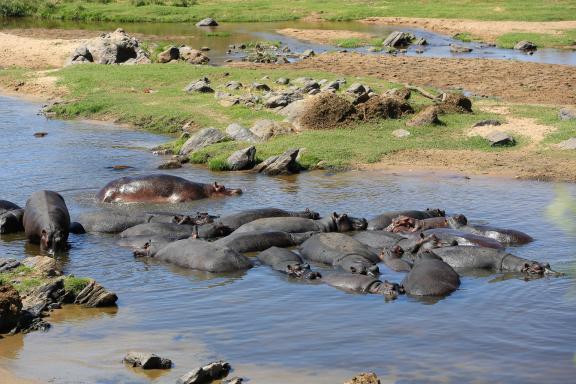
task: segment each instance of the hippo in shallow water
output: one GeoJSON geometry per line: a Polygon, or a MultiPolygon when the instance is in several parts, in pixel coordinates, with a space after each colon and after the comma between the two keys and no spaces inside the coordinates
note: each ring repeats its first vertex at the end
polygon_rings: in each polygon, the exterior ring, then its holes
{"type": "Polygon", "coordinates": [[[444,241],[434,236],[426,236],[421,233],[419,234],[408,234],[402,235],[384,231],[367,231],[358,233],[353,236],[354,239],[368,246],[375,253],[380,254],[384,249],[391,250],[398,245],[407,254],[413,255],[417,254],[420,250],[439,247],[456,245],[457,244],[454,240],[444,241]]]}
{"type": "Polygon", "coordinates": [[[242,253],[263,251],[273,246],[280,247],[291,247],[299,245],[311,237],[315,233],[290,233],[278,231],[255,231],[251,232],[233,233],[214,242],[217,244],[228,247],[242,253]]]}
{"type": "Polygon", "coordinates": [[[502,250],[488,248],[465,246],[456,246],[429,250],[428,252],[432,253],[454,268],[470,269],[486,269],[498,272],[516,272],[534,276],[558,273],[550,269],[550,264],[525,259],[506,252],[502,250]]]}
{"type": "Polygon", "coordinates": [[[21,209],[21,207],[16,204],[6,200],[0,200],[0,214],[2,214],[8,211],[19,209],[21,209]]]}
{"type": "Polygon", "coordinates": [[[209,213],[197,212],[194,214],[179,214],[168,212],[155,212],[151,213],[145,213],[146,222],[151,223],[173,223],[177,224],[198,225],[203,225],[213,223],[219,216],[210,215],[209,213]]]}
{"type": "Polygon", "coordinates": [[[392,222],[389,226],[384,229],[385,231],[397,233],[410,232],[417,232],[435,228],[444,228],[448,227],[448,220],[444,217],[436,217],[424,219],[415,219],[411,217],[405,216],[397,216],[392,222]]]}
{"type": "Polygon", "coordinates": [[[460,279],[458,273],[448,264],[442,261],[440,258],[428,255],[419,255],[416,259],[411,271],[406,275],[401,284],[407,294],[415,296],[443,296],[449,294],[457,289],[460,285],[460,279]]]}
{"type": "Polygon", "coordinates": [[[276,247],[271,247],[259,254],[258,259],[261,263],[269,266],[275,270],[286,274],[291,277],[302,279],[312,280],[321,278],[321,274],[311,270],[309,265],[303,262],[300,256],[288,249],[276,247]]]}
{"type": "Polygon", "coordinates": [[[377,264],[380,260],[377,253],[365,245],[349,236],[339,233],[334,232],[332,233],[322,233],[316,234],[302,244],[299,249],[301,255],[304,258],[311,261],[330,265],[341,269],[347,272],[352,273],[376,275],[379,273],[377,264]]]}
{"type": "Polygon", "coordinates": [[[0,234],[9,234],[24,231],[23,220],[24,213],[24,209],[13,209],[0,214],[0,234]]]}
{"type": "Polygon", "coordinates": [[[210,239],[227,235],[229,232],[228,228],[216,223],[207,224],[200,226],[181,224],[158,222],[151,222],[136,225],[127,229],[120,233],[120,237],[152,236],[177,237],[183,238],[188,237],[192,237],[206,239],[210,239]]]}
{"type": "Polygon", "coordinates": [[[158,251],[168,244],[175,241],[184,239],[188,237],[172,236],[136,236],[119,239],[118,246],[131,248],[135,257],[154,257],[158,251]]]}
{"type": "Polygon", "coordinates": [[[454,242],[458,245],[463,245],[484,247],[498,249],[503,249],[504,247],[502,244],[495,240],[487,237],[476,235],[471,233],[449,228],[434,228],[436,229],[431,229],[421,232],[426,236],[433,235],[442,241],[447,243],[454,242]]]}
{"type": "Polygon", "coordinates": [[[211,242],[195,239],[184,239],[169,243],[156,252],[154,258],[161,260],[186,268],[215,273],[230,272],[249,269],[253,266],[250,260],[239,252],[224,246],[211,242]]]}
{"type": "Polygon", "coordinates": [[[398,272],[406,272],[410,271],[412,267],[412,263],[406,260],[402,259],[404,251],[399,245],[397,245],[391,248],[384,248],[380,254],[380,258],[384,263],[388,267],[392,270],[398,272]]]}
{"type": "Polygon", "coordinates": [[[315,232],[346,232],[354,230],[365,230],[367,223],[365,219],[359,219],[351,217],[346,214],[340,214],[334,213],[326,218],[317,220],[295,217],[279,217],[258,219],[243,225],[235,231],[236,233],[263,230],[282,231],[292,233],[315,232]]]}
{"type": "Polygon", "coordinates": [[[500,228],[487,225],[477,225],[469,224],[465,216],[463,215],[457,215],[447,220],[450,227],[457,230],[493,239],[502,244],[509,245],[519,245],[526,244],[533,241],[533,238],[527,234],[517,230],[500,228]]]}
{"type": "Polygon", "coordinates": [[[26,235],[30,243],[39,244],[42,250],[55,251],[64,251],[68,248],[67,243],[69,233],[70,221],[69,213],[63,197],[56,192],[43,190],[33,193],[26,204],[23,220],[24,228],[26,235]]]}
{"type": "Polygon", "coordinates": [[[119,233],[129,228],[146,222],[146,217],[141,214],[131,214],[104,210],[95,212],[84,213],[80,215],[78,220],[87,232],[110,233],[119,233]]]}
{"type": "Polygon", "coordinates": [[[256,208],[258,209],[245,210],[237,213],[222,217],[219,221],[220,223],[234,231],[243,225],[259,219],[277,217],[296,217],[316,220],[320,218],[319,213],[306,209],[303,211],[287,211],[276,208],[256,208]]]}
{"type": "Polygon", "coordinates": [[[380,294],[386,296],[387,299],[393,299],[397,298],[399,294],[404,293],[403,289],[400,285],[386,281],[382,281],[376,278],[369,276],[356,274],[342,273],[330,273],[323,276],[322,281],[327,284],[348,292],[361,293],[380,294]]]}
{"type": "Polygon", "coordinates": [[[424,219],[436,217],[445,217],[445,211],[438,209],[427,209],[424,211],[396,211],[386,212],[382,214],[375,217],[368,221],[367,230],[382,230],[389,226],[396,217],[400,216],[405,216],[410,217],[416,219],[424,219]]]}
{"type": "Polygon", "coordinates": [[[228,189],[218,183],[206,184],[193,182],[180,177],[164,174],[157,174],[133,177],[125,177],[111,181],[96,194],[97,201],[110,203],[117,202],[123,203],[136,202],[161,203],[178,203],[191,201],[216,196],[225,196],[238,195],[243,192],[239,189],[228,189]]]}

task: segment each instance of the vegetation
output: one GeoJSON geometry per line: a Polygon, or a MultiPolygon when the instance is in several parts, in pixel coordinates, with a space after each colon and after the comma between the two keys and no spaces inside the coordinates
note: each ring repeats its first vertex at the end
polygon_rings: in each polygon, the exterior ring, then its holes
{"type": "Polygon", "coordinates": [[[458,33],[452,37],[455,39],[464,42],[470,42],[475,41],[475,40],[471,34],[467,32],[462,32],[464,33],[458,33]]]}
{"type": "MultiPolygon", "coordinates": [[[[0,285],[7,284],[11,284],[20,293],[25,293],[53,279],[39,274],[32,268],[24,265],[21,265],[16,268],[9,271],[0,273],[0,285]]],[[[75,297],[85,288],[90,281],[88,278],[81,278],[70,275],[64,277],[64,287],[66,291],[72,293],[75,297]]]]}
{"type": "Polygon", "coordinates": [[[506,48],[513,48],[519,41],[526,40],[533,42],[539,47],[557,47],[576,46],[576,29],[567,30],[557,34],[533,33],[507,33],[498,37],[496,42],[499,47],[506,48]]]}
{"type": "Polygon", "coordinates": [[[88,284],[91,280],[88,278],[81,278],[70,275],[64,278],[64,287],[66,292],[70,292],[76,297],[88,284]]]}

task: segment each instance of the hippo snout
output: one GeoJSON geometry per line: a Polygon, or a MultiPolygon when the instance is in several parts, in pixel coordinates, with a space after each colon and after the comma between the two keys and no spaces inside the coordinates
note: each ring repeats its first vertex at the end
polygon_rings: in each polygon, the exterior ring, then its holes
{"type": "Polygon", "coordinates": [[[241,189],[227,189],[228,196],[229,195],[241,195],[243,193],[241,189]]]}
{"type": "Polygon", "coordinates": [[[368,221],[364,218],[351,218],[352,226],[354,230],[366,230],[368,225],[368,221]]]}

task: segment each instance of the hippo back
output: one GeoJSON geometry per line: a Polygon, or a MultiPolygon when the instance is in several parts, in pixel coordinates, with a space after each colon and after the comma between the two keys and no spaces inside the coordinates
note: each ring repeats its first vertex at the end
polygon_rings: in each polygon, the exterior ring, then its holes
{"type": "Polygon", "coordinates": [[[371,287],[375,284],[379,282],[379,280],[373,277],[358,274],[340,273],[331,273],[323,275],[322,281],[329,285],[343,290],[348,292],[361,293],[368,293],[371,287]]]}
{"type": "Polygon", "coordinates": [[[313,220],[299,217],[273,217],[271,218],[266,218],[258,219],[242,225],[234,232],[237,233],[260,231],[278,231],[292,233],[299,233],[317,231],[319,230],[317,223],[313,220]]]}
{"type": "Polygon", "coordinates": [[[6,200],[0,200],[0,214],[2,214],[8,211],[14,210],[17,209],[21,209],[21,207],[20,207],[16,204],[6,200]]]}
{"type": "Polygon", "coordinates": [[[119,233],[129,228],[139,224],[145,223],[146,219],[144,215],[139,214],[129,215],[131,214],[109,211],[100,211],[81,214],[78,220],[87,232],[110,233],[119,233]]]}
{"type": "Polygon", "coordinates": [[[181,225],[173,223],[144,223],[129,228],[120,233],[120,237],[149,236],[163,236],[168,237],[170,236],[183,238],[191,236],[194,229],[193,225],[181,225]]]}
{"type": "Polygon", "coordinates": [[[450,265],[437,258],[418,258],[411,271],[405,276],[402,284],[407,294],[417,296],[444,296],[458,289],[460,282],[459,276],[450,265]]]}
{"type": "Polygon", "coordinates": [[[383,230],[391,224],[393,219],[399,216],[406,216],[415,219],[425,219],[435,217],[444,216],[444,212],[439,210],[433,209],[435,210],[416,211],[418,210],[400,211],[394,211],[386,212],[382,214],[375,217],[368,221],[368,230],[383,230]]]}
{"type": "Polygon", "coordinates": [[[237,229],[243,225],[259,219],[278,217],[297,217],[309,219],[315,219],[319,218],[319,214],[310,210],[298,211],[287,211],[276,208],[259,208],[257,209],[247,210],[223,217],[220,220],[222,224],[228,227],[233,231],[237,229]]]}

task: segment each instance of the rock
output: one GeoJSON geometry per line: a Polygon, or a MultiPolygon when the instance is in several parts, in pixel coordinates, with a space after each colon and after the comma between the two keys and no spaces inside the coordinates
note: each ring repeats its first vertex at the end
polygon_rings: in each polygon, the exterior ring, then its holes
{"type": "Polygon", "coordinates": [[[312,81],[308,81],[304,83],[301,89],[301,92],[305,93],[309,93],[313,90],[320,90],[320,84],[317,82],[313,80],[312,81]]]}
{"type": "Polygon", "coordinates": [[[199,27],[208,27],[217,26],[219,25],[216,20],[212,19],[214,18],[207,18],[203,19],[196,23],[196,26],[199,27]]]}
{"type": "Polygon", "coordinates": [[[22,304],[20,296],[13,286],[8,284],[0,285],[0,333],[8,332],[14,328],[17,325],[21,315],[22,304]]]}
{"type": "Polygon", "coordinates": [[[211,60],[206,56],[199,50],[193,49],[187,46],[179,47],[180,58],[190,64],[201,65],[206,64],[211,60]]]}
{"type": "Polygon", "coordinates": [[[353,83],[346,91],[347,93],[356,94],[362,94],[367,93],[367,90],[365,86],[359,83],[353,83]]]}
{"type": "Polygon", "coordinates": [[[569,139],[561,142],[558,145],[559,148],[565,150],[572,150],[576,149],[576,137],[573,137],[569,139]]]}
{"type": "Polygon", "coordinates": [[[347,100],[333,93],[320,93],[320,94],[312,96],[305,100],[300,109],[295,110],[299,113],[293,120],[297,129],[327,129],[336,127],[350,119],[353,119],[356,111],[355,107],[347,100]]]}
{"type": "Polygon", "coordinates": [[[296,160],[299,153],[299,149],[291,149],[278,156],[273,156],[267,159],[263,162],[259,164],[253,169],[255,172],[262,173],[266,174],[270,176],[279,175],[287,175],[300,172],[300,167],[296,160]]]}
{"type": "Polygon", "coordinates": [[[236,141],[243,141],[247,142],[254,143],[261,141],[261,139],[248,129],[236,123],[231,123],[226,129],[226,134],[236,141]]]}
{"type": "Polygon", "coordinates": [[[198,80],[190,83],[184,88],[184,91],[188,93],[198,92],[199,93],[214,93],[214,91],[206,81],[202,80],[198,80]]]}
{"type": "Polygon", "coordinates": [[[219,104],[225,107],[232,107],[232,106],[240,104],[240,97],[235,96],[228,94],[226,94],[219,97],[218,96],[219,104]]]}
{"type": "Polygon", "coordinates": [[[392,132],[392,135],[398,138],[404,138],[410,136],[411,134],[410,132],[404,129],[397,129],[392,132]]]}
{"type": "Polygon", "coordinates": [[[226,88],[233,90],[237,90],[243,88],[243,84],[237,81],[231,81],[226,84],[226,88]]]}
{"type": "Polygon", "coordinates": [[[410,89],[403,87],[401,88],[396,88],[388,90],[384,93],[385,96],[394,97],[401,99],[407,100],[411,98],[411,93],[410,89]]]}
{"type": "Polygon", "coordinates": [[[364,120],[381,119],[396,119],[401,117],[406,114],[413,113],[412,107],[404,100],[398,98],[382,96],[375,96],[370,98],[365,102],[357,105],[356,110],[357,108],[358,117],[364,120]]]}
{"type": "Polygon", "coordinates": [[[497,126],[501,125],[501,122],[497,120],[494,120],[490,119],[488,120],[483,120],[478,122],[473,125],[473,128],[485,126],[497,126]]]}
{"type": "Polygon", "coordinates": [[[304,59],[309,58],[315,56],[315,52],[313,50],[309,49],[306,50],[300,54],[300,57],[304,59]]]}
{"type": "Polygon", "coordinates": [[[139,46],[139,42],[136,38],[129,36],[123,29],[118,29],[111,33],[103,34],[99,37],[89,40],[75,50],[67,61],[67,65],[76,63],[91,62],[99,64],[145,64],[152,63],[147,53],[139,46]]]}
{"type": "Polygon", "coordinates": [[[412,39],[412,35],[408,33],[397,31],[393,31],[395,32],[390,33],[388,37],[384,40],[383,45],[389,47],[403,47],[407,46],[411,43],[412,39]]]}
{"type": "Polygon", "coordinates": [[[333,89],[334,90],[339,90],[340,86],[340,82],[338,81],[330,81],[332,82],[328,82],[323,86],[322,90],[325,91],[333,89]]]}
{"type": "Polygon", "coordinates": [[[298,100],[302,99],[302,94],[297,91],[285,91],[281,93],[272,93],[264,99],[264,105],[269,108],[285,107],[294,102],[298,100]]]}
{"type": "Polygon", "coordinates": [[[519,42],[514,46],[515,51],[516,50],[529,51],[533,51],[537,50],[537,45],[529,41],[524,40],[519,42]]]}
{"type": "Polygon", "coordinates": [[[178,379],[176,383],[179,384],[202,384],[211,383],[212,381],[221,379],[227,376],[231,369],[231,367],[229,363],[222,361],[218,361],[209,364],[200,368],[192,370],[178,379]]]}
{"type": "Polygon", "coordinates": [[[456,112],[457,113],[468,113],[472,112],[472,103],[470,99],[463,95],[458,93],[446,93],[448,94],[443,94],[442,101],[440,105],[441,111],[444,113],[456,112]]]}
{"type": "Polygon", "coordinates": [[[0,258],[0,273],[8,271],[17,267],[21,265],[21,263],[15,259],[9,258],[0,258]]]}
{"type": "Polygon", "coordinates": [[[468,53],[473,51],[473,49],[471,48],[459,45],[450,45],[450,52],[455,53],[468,53]]]}
{"type": "Polygon", "coordinates": [[[258,83],[256,82],[252,84],[252,88],[256,90],[263,91],[269,91],[271,90],[269,86],[263,83],[258,83]]]}
{"type": "Polygon", "coordinates": [[[406,123],[407,126],[414,127],[428,125],[438,125],[442,124],[438,117],[440,110],[439,106],[432,105],[427,107],[414,116],[413,118],[406,123]]]}
{"type": "Polygon", "coordinates": [[[158,62],[161,63],[165,63],[169,62],[173,60],[178,60],[180,57],[180,52],[179,48],[173,47],[169,47],[169,48],[162,52],[158,54],[158,62]]]}
{"type": "Polygon", "coordinates": [[[576,119],[576,107],[566,107],[559,110],[559,118],[562,120],[572,120],[576,119]]]}
{"type": "Polygon", "coordinates": [[[206,52],[211,50],[209,47],[205,46],[204,46],[200,48],[200,51],[206,52]]]}
{"type": "Polygon", "coordinates": [[[412,44],[417,45],[428,45],[428,43],[426,39],[420,37],[413,41],[412,44]]]}
{"type": "Polygon", "coordinates": [[[371,95],[368,93],[364,93],[356,95],[355,96],[352,101],[352,104],[355,106],[366,102],[370,99],[371,95]]]}
{"type": "Polygon", "coordinates": [[[143,352],[129,351],[123,359],[124,363],[132,367],[138,367],[146,370],[149,369],[170,369],[172,366],[172,361],[166,358],[162,358],[155,354],[143,352]]]}
{"type": "Polygon", "coordinates": [[[28,257],[23,260],[22,264],[31,268],[33,268],[36,273],[46,276],[55,276],[61,274],[56,261],[54,258],[45,256],[36,256],[34,257],[28,257]]]}
{"type": "Polygon", "coordinates": [[[87,285],[76,297],[74,304],[81,304],[87,307],[101,307],[114,306],[118,298],[116,294],[112,292],[107,290],[95,281],[91,280],[87,285]]]}
{"type": "Polygon", "coordinates": [[[187,155],[204,147],[224,141],[227,139],[227,136],[219,130],[215,128],[205,128],[196,134],[186,141],[181,149],[179,154],[183,155],[187,155]]]}
{"type": "Polygon", "coordinates": [[[156,168],[161,169],[175,169],[182,168],[182,166],[180,162],[176,160],[171,160],[169,161],[161,164],[156,168]]]}
{"type": "Polygon", "coordinates": [[[254,124],[254,126],[250,129],[252,133],[262,140],[267,140],[272,137],[292,132],[293,128],[291,124],[283,123],[270,120],[257,120],[254,124]]]}
{"type": "Polygon", "coordinates": [[[163,156],[172,155],[174,154],[172,149],[160,149],[158,150],[154,150],[152,153],[153,155],[158,156],[163,156]]]}
{"type": "Polygon", "coordinates": [[[380,384],[380,381],[375,373],[361,373],[350,380],[345,382],[344,384],[380,384]]]}
{"type": "Polygon", "coordinates": [[[512,136],[505,132],[501,131],[495,131],[483,136],[491,143],[489,144],[493,147],[500,146],[511,146],[515,145],[515,140],[512,136]]]}
{"type": "Polygon", "coordinates": [[[255,162],[256,148],[253,146],[247,148],[239,150],[230,155],[226,161],[229,169],[233,171],[251,169],[254,165],[255,162]]]}
{"type": "Polygon", "coordinates": [[[29,313],[31,317],[35,318],[40,317],[43,312],[46,311],[49,305],[55,303],[59,303],[64,299],[65,293],[63,278],[57,278],[41,285],[33,289],[22,299],[23,309],[29,313]]]}
{"type": "Polygon", "coordinates": [[[288,85],[290,81],[288,78],[278,78],[276,81],[277,84],[284,85],[288,85]]]}

